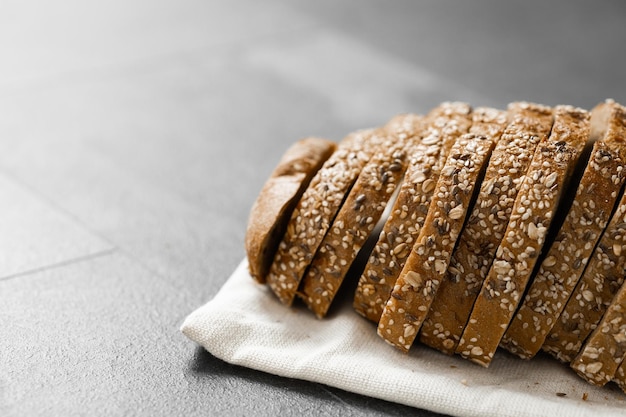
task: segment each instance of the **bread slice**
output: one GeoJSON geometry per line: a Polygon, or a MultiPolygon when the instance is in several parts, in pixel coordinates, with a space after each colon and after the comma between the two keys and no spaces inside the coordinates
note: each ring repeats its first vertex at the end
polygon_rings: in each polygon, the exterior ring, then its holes
{"type": "Polygon", "coordinates": [[[381,140],[373,129],[359,131],[349,135],[340,142],[337,149],[315,175],[296,206],[288,223],[286,232],[281,240],[267,276],[267,283],[282,303],[292,305],[298,286],[318,247],[328,230],[346,195],[381,140]]]}
{"type": "Polygon", "coordinates": [[[578,353],[584,341],[595,328],[624,281],[624,270],[626,266],[626,195],[622,195],[617,207],[590,258],[588,265],[573,291],[562,312],[544,342],[542,349],[563,362],[571,362],[578,353]]]}
{"type": "Polygon", "coordinates": [[[359,314],[372,321],[378,323],[385,304],[423,225],[441,168],[439,164],[441,160],[440,154],[447,153],[446,148],[462,134],[467,132],[471,123],[470,113],[471,109],[469,105],[461,103],[443,103],[428,114],[427,118],[421,121],[421,131],[417,132],[421,140],[415,141],[409,151],[409,162],[407,170],[389,217],[385,223],[358,283],[354,298],[353,307],[359,314]]]}
{"type": "Polygon", "coordinates": [[[520,186],[538,143],[548,137],[552,124],[552,108],[540,105],[522,102],[516,102],[507,106],[511,121],[507,127],[500,123],[493,123],[501,135],[489,161],[483,181],[471,214],[459,239],[459,243],[453,254],[447,271],[421,330],[420,341],[447,354],[454,353],[475,301],[505,230],[520,186]]]}
{"type": "Polygon", "coordinates": [[[388,201],[394,193],[404,174],[408,160],[407,148],[411,146],[415,136],[408,137],[393,130],[385,129],[380,133],[385,139],[369,161],[363,168],[349,194],[320,245],[307,270],[298,294],[307,306],[319,319],[325,316],[351,265],[382,215],[388,201]]]}
{"type": "Polygon", "coordinates": [[[498,248],[493,262],[474,305],[472,312],[458,344],[456,352],[478,364],[488,367],[501,339],[509,324],[532,273],[535,264],[544,244],[550,224],[555,213],[563,190],[589,137],[589,114],[584,110],[566,106],[556,106],[554,113],[554,123],[548,140],[539,144],[516,199],[503,239],[498,248]]]}
{"type": "Polygon", "coordinates": [[[402,139],[422,137],[424,126],[424,116],[419,114],[407,113],[394,116],[390,121],[385,124],[384,129],[391,134],[393,134],[402,139]]]}
{"type": "Polygon", "coordinates": [[[626,393],[626,358],[624,358],[619,366],[616,371],[614,376],[612,380],[614,382],[618,385],[620,389],[626,393]]]}
{"type": "Polygon", "coordinates": [[[602,386],[613,379],[626,354],[626,285],[622,285],[598,325],[588,338],[581,350],[571,363],[571,367],[584,379],[595,385],[602,386]]]}
{"type": "Polygon", "coordinates": [[[453,248],[460,233],[470,204],[475,186],[496,142],[491,138],[469,133],[460,137],[452,148],[445,165],[440,174],[426,219],[415,244],[395,284],[390,297],[385,306],[378,325],[378,334],[389,343],[403,351],[408,352],[424,320],[441,281],[445,275],[453,248]]]}
{"type": "Polygon", "coordinates": [[[572,204],[558,233],[527,292],[523,302],[512,321],[501,342],[501,346],[523,358],[531,358],[540,350],[548,333],[552,329],[583,272],[591,254],[608,222],[625,179],[624,164],[626,160],[626,109],[613,102],[606,102],[596,106],[592,112],[591,120],[592,132],[591,139],[595,141],[590,157],[579,184],[572,204]]]}
{"type": "Polygon", "coordinates": [[[472,124],[472,108],[469,104],[461,102],[446,102],[428,114],[433,121],[432,128],[441,131],[441,150],[438,157],[439,161],[436,165],[436,170],[438,176],[444,166],[453,147],[460,136],[468,132],[472,124]]]}
{"type": "Polygon", "coordinates": [[[319,138],[310,137],[298,141],[289,147],[266,182],[251,209],[248,220],[245,241],[245,245],[250,273],[253,278],[260,283],[265,283],[267,273],[276,252],[277,246],[285,232],[287,224],[295,206],[314,175],[335,150],[336,146],[335,142],[319,138]]]}

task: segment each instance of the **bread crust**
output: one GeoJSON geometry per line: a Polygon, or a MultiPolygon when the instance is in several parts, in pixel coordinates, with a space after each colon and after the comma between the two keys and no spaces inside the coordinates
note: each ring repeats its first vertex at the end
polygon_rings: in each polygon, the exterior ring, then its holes
{"type": "Polygon", "coordinates": [[[415,244],[395,284],[390,297],[385,306],[378,325],[377,333],[390,344],[405,352],[409,350],[421,326],[448,266],[449,259],[464,222],[473,193],[474,188],[495,143],[492,138],[469,133],[459,137],[452,149],[435,187],[435,192],[426,219],[415,244]]]}
{"type": "Polygon", "coordinates": [[[562,191],[589,137],[589,114],[584,110],[566,106],[557,106],[554,113],[555,117],[553,126],[549,137],[545,142],[539,143],[516,198],[507,227],[488,274],[484,281],[456,350],[462,356],[485,367],[489,365],[519,303],[545,241],[549,227],[558,205],[562,191]]]}
{"type": "Polygon", "coordinates": [[[267,283],[282,303],[291,306],[300,282],[304,274],[336,214],[339,210],[347,192],[349,191],[361,170],[369,160],[380,140],[373,129],[367,129],[350,134],[339,143],[337,149],[316,173],[294,209],[267,276],[267,283]]]}
{"type": "Polygon", "coordinates": [[[406,173],[388,219],[385,223],[358,283],[354,298],[353,307],[359,314],[372,321],[378,323],[385,304],[389,297],[393,286],[404,265],[424,222],[441,168],[441,154],[447,152],[445,148],[462,134],[467,132],[471,123],[470,118],[471,106],[460,103],[443,103],[428,114],[427,118],[421,122],[415,135],[420,139],[412,143],[409,152],[410,157],[406,173]]]}
{"type": "Polygon", "coordinates": [[[624,164],[626,153],[626,110],[614,102],[600,104],[592,113],[592,127],[599,118],[605,127],[595,130],[604,131],[595,143],[577,190],[573,202],[556,238],[543,261],[538,272],[528,290],[523,302],[512,321],[502,340],[501,346],[523,358],[528,359],[532,357],[541,349],[546,337],[561,313],[581,276],[596,245],[608,222],[625,179],[624,164]]]}
{"type": "Polygon", "coordinates": [[[626,195],[622,195],[617,207],[590,258],[588,265],[573,291],[562,312],[544,342],[542,349],[561,361],[570,363],[580,350],[584,341],[595,328],[617,292],[624,282],[624,269],[626,265],[626,195]]]}
{"type": "Polygon", "coordinates": [[[582,378],[595,385],[602,386],[613,379],[626,354],[626,286],[622,284],[622,288],[618,291],[598,325],[588,338],[583,347],[570,365],[582,378]]]}
{"type": "Polygon", "coordinates": [[[297,141],[288,148],[266,182],[252,206],[248,219],[245,240],[245,245],[250,275],[260,283],[265,283],[267,274],[280,240],[285,231],[287,223],[295,206],[314,175],[336,149],[336,143],[326,139],[310,137],[297,141]]]}

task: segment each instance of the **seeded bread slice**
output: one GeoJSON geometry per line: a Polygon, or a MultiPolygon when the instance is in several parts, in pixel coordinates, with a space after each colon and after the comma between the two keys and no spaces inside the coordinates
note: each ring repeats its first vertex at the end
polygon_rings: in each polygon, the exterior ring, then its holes
{"type": "Polygon", "coordinates": [[[483,119],[472,126],[472,132],[490,137],[497,141],[486,170],[475,205],[459,239],[459,243],[452,256],[447,271],[420,331],[420,341],[447,354],[453,354],[483,280],[500,241],[521,180],[530,161],[535,148],[540,139],[548,135],[552,122],[552,113],[549,107],[516,103],[509,106],[510,124],[507,128],[507,113],[493,109],[485,109],[483,119]]]}
{"type": "Polygon", "coordinates": [[[439,155],[450,151],[443,148],[453,142],[462,134],[467,132],[471,123],[469,106],[458,103],[443,103],[428,114],[427,118],[421,122],[423,129],[418,133],[422,139],[415,142],[409,152],[410,157],[408,167],[397,197],[389,217],[386,221],[359,281],[355,293],[353,305],[357,312],[371,321],[378,323],[385,304],[389,297],[393,286],[423,225],[441,168],[439,155]]]}
{"type": "Polygon", "coordinates": [[[548,334],[544,343],[542,349],[563,362],[571,362],[578,353],[584,341],[594,329],[624,281],[624,272],[626,265],[626,195],[623,195],[610,221],[592,255],[589,263],[553,328],[548,334]]]}
{"type": "Polygon", "coordinates": [[[539,144],[516,199],[504,237],[498,248],[493,262],[474,305],[472,312],[455,351],[468,359],[485,367],[489,365],[501,339],[509,324],[532,273],[534,266],[543,246],[550,224],[555,213],[564,187],[589,137],[589,114],[584,110],[566,106],[557,106],[554,113],[555,117],[551,133],[548,140],[539,144]]]}
{"type": "Polygon", "coordinates": [[[245,239],[245,247],[251,276],[260,283],[264,283],[279,242],[284,233],[288,222],[293,210],[313,176],[334,151],[337,146],[334,142],[324,139],[311,137],[300,140],[289,147],[264,185],[250,211],[245,239]]]}
{"type": "Polygon", "coordinates": [[[592,140],[596,140],[570,209],[536,276],[531,284],[522,304],[516,314],[502,340],[501,346],[525,359],[533,357],[541,348],[549,331],[552,329],[582,274],[593,250],[609,220],[625,178],[624,165],[626,158],[626,109],[612,101],[598,105],[592,112],[591,120],[592,140]]]}
{"type": "Polygon", "coordinates": [[[613,382],[615,382],[625,394],[626,392],[626,358],[624,358],[621,363],[617,369],[613,378],[613,382]]]}
{"type": "Polygon", "coordinates": [[[307,270],[298,294],[307,306],[319,318],[324,318],[349,268],[383,213],[386,205],[401,180],[406,168],[408,159],[406,148],[410,147],[415,137],[407,137],[386,129],[381,134],[387,137],[362,170],[357,180],[320,245],[307,270]]]}
{"type": "Polygon", "coordinates": [[[411,253],[395,284],[390,297],[385,306],[378,325],[378,334],[389,343],[403,351],[408,352],[424,320],[441,281],[447,269],[451,253],[462,228],[475,186],[494,146],[494,139],[469,133],[460,137],[454,145],[438,180],[433,198],[426,219],[411,253]]]}
{"type": "Polygon", "coordinates": [[[423,133],[424,125],[424,116],[417,114],[409,113],[405,113],[393,117],[390,121],[385,124],[384,129],[400,138],[404,139],[420,137],[423,133]]]}
{"type": "Polygon", "coordinates": [[[582,378],[595,385],[602,386],[613,379],[626,354],[626,286],[622,285],[598,325],[588,338],[581,350],[570,365],[582,378]]]}
{"type": "Polygon", "coordinates": [[[291,306],[300,282],[304,274],[344,199],[362,169],[369,160],[380,139],[373,129],[359,131],[349,135],[340,142],[337,149],[315,175],[296,206],[288,223],[286,232],[281,241],[267,276],[267,283],[282,303],[291,306]]]}
{"type": "Polygon", "coordinates": [[[471,127],[472,121],[472,107],[466,103],[460,102],[445,102],[439,108],[435,108],[429,115],[433,122],[432,128],[441,130],[441,150],[438,156],[439,160],[436,166],[437,175],[439,175],[445,164],[453,146],[461,135],[467,133],[471,127]]]}

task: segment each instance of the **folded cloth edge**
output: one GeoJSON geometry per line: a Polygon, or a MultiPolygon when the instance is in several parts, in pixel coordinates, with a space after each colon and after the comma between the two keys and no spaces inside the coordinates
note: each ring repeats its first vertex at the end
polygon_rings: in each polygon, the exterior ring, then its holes
{"type": "MultiPolygon", "coordinates": [[[[371,324],[352,312],[348,304],[328,320],[317,320],[302,309],[288,309],[281,305],[260,285],[249,278],[245,259],[239,265],[212,300],[190,314],[183,322],[181,330],[185,336],[202,346],[214,356],[226,362],[277,375],[320,383],[364,395],[442,413],[461,416],[537,416],[541,415],[596,416],[621,414],[622,394],[584,384],[581,388],[595,395],[599,400],[583,401],[579,399],[541,396],[530,392],[510,391],[511,381],[496,381],[492,386],[475,384],[472,377],[462,378],[453,370],[461,363],[420,346],[418,355],[423,357],[422,367],[414,368],[420,359],[400,354],[371,336],[375,331],[371,324]],[[382,355],[396,366],[387,367],[384,360],[372,360],[382,355]],[[365,356],[371,358],[359,365],[365,356]],[[613,399],[601,401],[609,395],[613,399]],[[443,368],[447,362],[453,364],[443,368]]],[[[514,358],[512,362],[514,367],[523,368],[533,364],[514,358]]],[[[471,364],[468,375],[485,371],[471,364]]],[[[547,360],[547,366],[559,370],[560,366],[547,360]]],[[[571,382],[578,382],[575,376],[571,382]]]]}

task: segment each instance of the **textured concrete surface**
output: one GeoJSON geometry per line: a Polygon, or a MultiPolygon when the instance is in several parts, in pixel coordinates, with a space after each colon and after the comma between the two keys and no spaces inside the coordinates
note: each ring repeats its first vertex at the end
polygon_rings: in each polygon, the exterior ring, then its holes
{"type": "Polygon", "coordinates": [[[398,111],[424,112],[443,100],[466,100],[477,105],[504,106],[508,101],[525,99],[549,104],[566,103],[589,108],[609,96],[626,103],[624,80],[625,8],[620,2],[376,1],[251,1],[142,0],[97,2],[73,0],[55,1],[7,1],[0,5],[0,294],[0,314],[3,330],[0,340],[0,415],[76,415],[429,415],[433,414],[302,381],[293,381],[225,364],[189,342],[177,330],[184,316],[213,296],[243,256],[243,238],[248,209],[284,149],[295,139],[312,134],[338,139],[353,129],[379,125],[398,111]]]}

